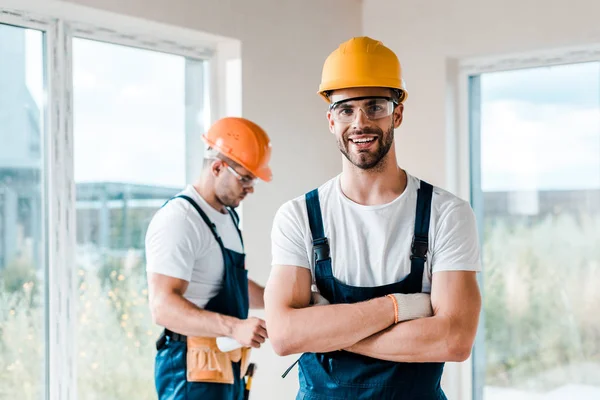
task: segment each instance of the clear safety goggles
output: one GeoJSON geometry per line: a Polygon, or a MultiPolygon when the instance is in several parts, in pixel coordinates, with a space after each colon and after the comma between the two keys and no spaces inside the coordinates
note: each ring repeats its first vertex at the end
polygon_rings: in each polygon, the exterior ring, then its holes
{"type": "Polygon", "coordinates": [[[228,170],[233,174],[243,187],[252,187],[257,183],[258,179],[259,178],[254,178],[247,176],[245,176],[240,174],[228,164],[224,162],[223,162],[227,167],[228,170]]]}
{"type": "Polygon", "coordinates": [[[369,120],[377,120],[389,116],[393,113],[395,106],[399,104],[396,100],[390,97],[382,97],[366,96],[347,99],[332,103],[329,108],[333,119],[338,122],[343,123],[352,123],[356,118],[361,110],[369,120]]]}

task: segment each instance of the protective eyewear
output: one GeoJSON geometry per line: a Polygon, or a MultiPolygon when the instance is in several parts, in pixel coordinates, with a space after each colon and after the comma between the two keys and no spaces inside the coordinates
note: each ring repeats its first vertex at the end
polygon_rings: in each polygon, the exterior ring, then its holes
{"type": "Polygon", "coordinates": [[[257,183],[258,179],[259,178],[253,178],[239,174],[238,172],[229,165],[226,163],[222,163],[226,165],[228,170],[232,173],[241,184],[244,187],[252,187],[257,183]]]}
{"type": "Polygon", "coordinates": [[[395,107],[399,103],[391,97],[382,97],[368,96],[366,97],[359,97],[341,100],[331,104],[329,110],[334,120],[341,123],[352,123],[356,118],[359,111],[362,111],[367,118],[372,121],[390,116],[393,112],[395,107]]]}

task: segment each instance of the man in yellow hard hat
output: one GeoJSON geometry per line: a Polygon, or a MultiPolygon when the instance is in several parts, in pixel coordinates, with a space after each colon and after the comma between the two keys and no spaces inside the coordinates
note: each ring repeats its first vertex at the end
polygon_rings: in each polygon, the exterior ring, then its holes
{"type": "Polygon", "coordinates": [[[190,185],[163,206],[153,217],[146,234],[146,250],[150,308],[154,322],[165,328],[157,343],[157,353],[155,363],[155,382],[159,400],[244,399],[244,377],[248,364],[250,347],[258,348],[268,338],[265,322],[258,318],[248,318],[249,307],[263,308],[263,288],[248,279],[242,238],[235,209],[246,196],[253,193],[256,180],[271,181],[271,171],[268,165],[271,152],[270,140],[264,130],[251,121],[241,118],[225,118],[216,122],[203,137],[209,148],[200,177],[194,185],[190,185]]]}
{"type": "Polygon", "coordinates": [[[367,37],[357,37],[342,44],[327,59],[324,65],[319,93],[329,104],[327,115],[329,130],[335,137],[343,157],[342,173],[306,195],[285,203],[276,213],[272,233],[273,267],[265,293],[266,319],[272,345],[279,355],[304,353],[299,360],[300,399],[446,399],[440,383],[444,362],[465,360],[469,356],[476,332],[481,303],[475,272],[480,271],[480,255],[474,213],[467,202],[408,173],[398,165],[393,131],[401,126],[407,94],[398,57],[380,42],[367,37]]]}

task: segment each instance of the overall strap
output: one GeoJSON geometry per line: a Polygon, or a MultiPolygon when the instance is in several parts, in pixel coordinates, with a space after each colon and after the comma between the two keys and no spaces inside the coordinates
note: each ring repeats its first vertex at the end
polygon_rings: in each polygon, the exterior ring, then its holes
{"type": "Polygon", "coordinates": [[[189,202],[196,210],[207,225],[210,229],[214,237],[223,251],[224,247],[222,240],[217,231],[215,224],[210,220],[206,214],[198,205],[193,199],[188,196],[184,195],[178,195],[173,198],[181,198],[189,202]]]}
{"type": "MultiPolygon", "coordinates": [[[[220,247],[223,252],[224,246],[215,226],[205,213],[198,205],[193,199],[186,195],[178,195],[168,200],[163,206],[167,204],[170,201],[176,198],[180,198],[185,200],[191,204],[196,210],[207,225],[211,231],[213,235],[220,247]]],[[[166,342],[166,338],[167,336],[176,341],[184,342],[188,339],[185,335],[181,335],[171,331],[165,328],[161,334],[159,339],[156,343],[157,350],[159,350],[163,347],[166,342]]]]}
{"type": "Polygon", "coordinates": [[[411,249],[411,274],[418,278],[421,286],[425,262],[427,261],[427,255],[429,244],[428,239],[430,220],[433,186],[422,180],[418,191],[415,221],[414,234],[411,249]]]}
{"type": "MultiPolygon", "coordinates": [[[[330,249],[329,248],[328,240],[325,236],[321,210],[318,192],[318,188],[311,191],[305,194],[307,211],[312,238],[313,250],[313,256],[316,268],[316,262],[329,258],[330,249]]],[[[282,374],[282,378],[285,378],[296,364],[300,361],[301,356],[282,374]]]]}
{"type": "Polygon", "coordinates": [[[244,247],[244,243],[241,231],[239,228],[239,224],[240,220],[239,216],[235,210],[232,208],[228,207],[226,208],[234,222],[237,231],[242,245],[242,250],[244,247]]]}
{"type": "Polygon", "coordinates": [[[315,262],[329,258],[330,252],[328,240],[325,236],[324,231],[322,216],[318,192],[317,188],[305,195],[308,217],[312,236],[313,250],[313,254],[315,262]]]}

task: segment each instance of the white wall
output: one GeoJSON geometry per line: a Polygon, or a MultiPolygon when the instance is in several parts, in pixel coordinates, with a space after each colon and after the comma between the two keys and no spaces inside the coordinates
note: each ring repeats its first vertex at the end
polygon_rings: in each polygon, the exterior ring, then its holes
{"type": "Polygon", "coordinates": [[[450,66],[452,60],[476,56],[497,55],[541,49],[549,49],[600,42],[600,0],[572,0],[567,2],[559,0],[455,0],[451,1],[363,0],[363,33],[382,41],[397,53],[404,68],[409,96],[406,104],[404,124],[397,132],[397,148],[401,165],[416,174],[450,190],[454,187],[453,177],[447,176],[447,151],[452,144],[447,138],[446,119],[452,111],[447,105],[447,85],[453,78],[450,66]]]}
{"type": "MultiPolygon", "coordinates": [[[[322,65],[327,55],[342,42],[361,33],[361,4],[359,0],[314,0],[292,1],[264,0],[169,0],[71,0],[72,3],[229,37],[241,40],[242,55],[243,115],[261,125],[272,136],[274,181],[267,185],[261,184],[244,205],[244,231],[251,277],[264,284],[270,269],[270,232],[273,215],[282,203],[311,189],[339,171],[341,163],[332,136],[328,132],[325,118],[326,104],[316,95],[322,65]]],[[[293,399],[297,386],[296,369],[284,381],[279,376],[295,358],[279,358],[267,347],[254,354],[258,369],[253,388],[253,399],[293,399]]]]}

